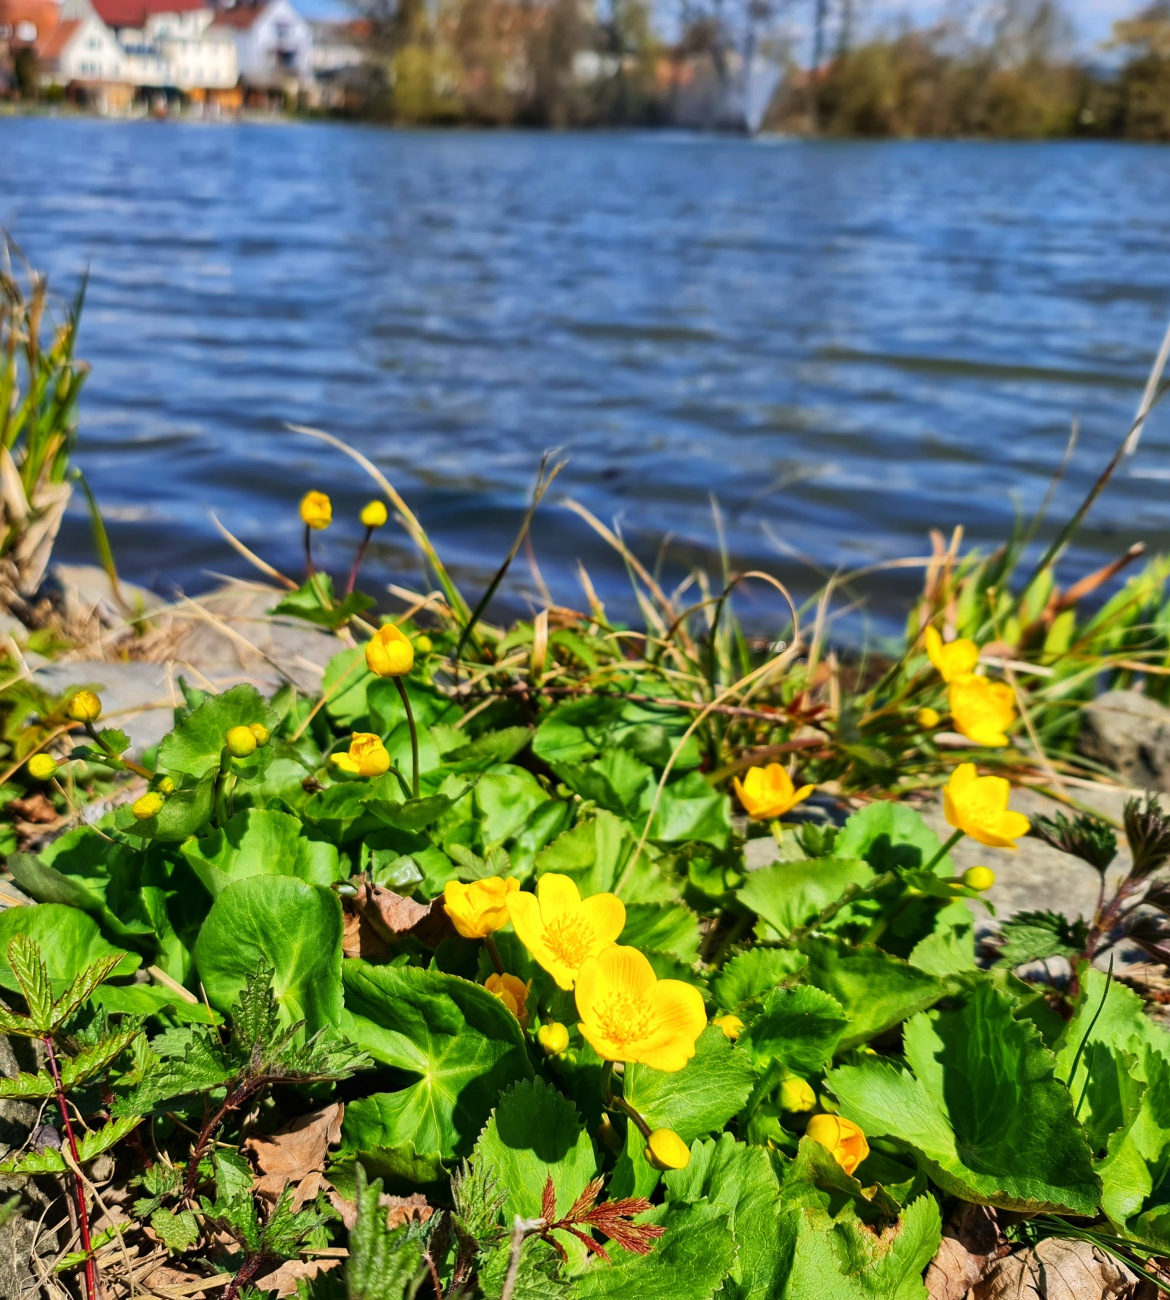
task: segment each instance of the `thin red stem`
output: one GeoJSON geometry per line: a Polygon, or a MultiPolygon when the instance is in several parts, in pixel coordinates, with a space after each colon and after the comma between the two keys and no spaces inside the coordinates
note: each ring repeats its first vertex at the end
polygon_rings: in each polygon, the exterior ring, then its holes
{"type": "MultiPolygon", "coordinates": [[[[95,1300],[97,1292],[96,1264],[93,1255],[84,1186],[80,1173],[75,1173],[74,1177],[81,1241],[86,1256],[85,1273],[87,1300],[95,1300]]],[[[80,1170],[79,1153],[67,1106],[51,1034],[45,1035],[42,1041],[46,1048],[50,1070],[54,1083],[57,1101],[74,1165],[80,1170]]]]}
{"type": "Polygon", "coordinates": [[[307,580],[311,580],[315,574],[315,569],[312,557],[311,548],[311,538],[312,530],[307,523],[304,530],[304,546],[306,562],[306,576],[307,580]]]}
{"type": "Polygon", "coordinates": [[[367,548],[374,531],[373,527],[367,526],[366,532],[358,548],[350,571],[345,589],[345,594],[351,594],[355,587],[357,576],[367,548]]]}

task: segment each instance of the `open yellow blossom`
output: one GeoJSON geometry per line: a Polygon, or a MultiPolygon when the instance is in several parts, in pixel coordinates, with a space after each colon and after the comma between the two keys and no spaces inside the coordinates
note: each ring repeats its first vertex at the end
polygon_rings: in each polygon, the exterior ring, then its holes
{"type": "Polygon", "coordinates": [[[370,640],[366,642],[365,655],[367,666],[371,672],[381,677],[398,677],[408,675],[413,666],[414,650],[410,639],[395,624],[386,624],[380,628],[370,640]]]}
{"type": "Polygon", "coordinates": [[[944,791],[944,807],[946,819],[951,826],[987,846],[1016,849],[1015,841],[1028,833],[1031,825],[1025,816],[1008,808],[1011,786],[1006,779],[995,776],[979,777],[974,763],[964,763],[955,768],[944,791]]]}
{"type": "Polygon", "coordinates": [[[581,964],[615,943],[625,925],[625,905],[613,893],[600,893],[582,900],[577,885],[569,876],[547,872],[537,882],[536,893],[518,892],[509,897],[508,906],[515,931],[535,960],[553,976],[559,987],[566,990],[573,989],[581,964]]]}
{"type": "Polygon", "coordinates": [[[658,979],[646,955],[633,947],[613,945],[583,962],[578,973],[575,996],[580,1022],[578,1028],[597,1053],[605,1060],[640,1063],[660,1071],[674,1072],[682,1069],[695,1053],[695,1044],[707,1023],[702,995],[696,987],[678,980],[658,979]]]}
{"type": "Polygon", "coordinates": [[[364,507],[360,514],[360,521],[368,528],[375,529],[383,526],[387,522],[388,514],[385,504],[379,500],[373,500],[364,507]]]}
{"type": "Polygon", "coordinates": [[[376,777],[385,774],[391,766],[391,759],[380,737],[372,733],[353,733],[348,753],[338,753],[331,756],[331,762],[345,772],[364,777],[376,777]]]}
{"type": "Polygon", "coordinates": [[[720,1028],[726,1038],[733,1041],[738,1037],[744,1026],[742,1019],[734,1014],[726,1014],[714,1018],[712,1023],[720,1028]]]}
{"type": "Polygon", "coordinates": [[[460,935],[469,939],[483,939],[506,925],[509,918],[508,900],[519,888],[519,882],[515,877],[504,878],[493,876],[466,884],[458,881],[448,881],[444,889],[444,909],[460,935]]]}
{"type": "Polygon", "coordinates": [[[771,821],[783,816],[794,807],[809,797],[816,787],[812,783],[796,789],[785,768],[780,763],[773,763],[763,767],[750,768],[742,782],[736,777],[733,783],[737,794],[745,810],[752,819],[771,821]]]}
{"type": "Polygon", "coordinates": [[[302,520],[310,529],[321,530],[328,528],[332,521],[332,505],[329,497],[324,493],[317,491],[310,491],[302,498],[299,509],[302,520]]]}
{"type": "Polygon", "coordinates": [[[837,1163],[844,1169],[847,1174],[852,1175],[856,1169],[869,1154],[869,1146],[863,1131],[855,1124],[839,1115],[822,1114],[811,1117],[806,1128],[806,1136],[828,1149],[837,1163]]]}
{"type": "Polygon", "coordinates": [[[688,1166],[691,1158],[690,1150],[680,1136],[673,1129],[661,1128],[651,1132],[648,1137],[644,1155],[648,1162],[660,1170],[684,1169],[688,1166]]]}
{"type": "Polygon", "coordinates": [[[979,657],[979,647],[969,638],[960,638],[945,644],[940,634],[933,626],[927,626],[924,635],[925,649],[931,662],[945,681],[949,683],[974,671],[979,657]]]}
{"type": "Polygon", "coordinates": [[[522,1028],[527,1028],[529,1021],[529,1013],[526,1007],[526,1001],[531,985],[510,974],[492,974],[485,980],[485,988],[502,1002],[517,1019],[522,1028]]]}
{"type": "Polygon", "coordinates": [[[1017,716],[1013,691],[1007,683],[994,681],[982,676],[969,675],[950,682],[948,693],[949,705],[956,729],[976,744],[989,747],[999,747],[1008,744],[1007,730],[1015,723],[1017,716]]]}

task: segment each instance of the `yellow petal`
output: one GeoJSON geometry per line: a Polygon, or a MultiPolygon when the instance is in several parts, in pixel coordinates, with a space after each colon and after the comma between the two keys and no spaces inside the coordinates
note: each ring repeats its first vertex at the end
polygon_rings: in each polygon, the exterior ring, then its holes
{"type": "Polygon", "coordinates": [[[359,773],[359,765],[346,753],[339,753],[331,756],[331,762],[343,771],[355,775],[359,773]]]}
{"type": "Polygon", "coordinates": [[[814,784],[806,784],[795,792],[789,805],[789,809],[806,800],[816,789],[814,784]]]}
{"type": "Polygon", "coordinates": [[[659,980],[648,990],[646,997],[652,1007],[657,1027],[673,1035],[689,1037],[692,1043],[705,1030],[707,1022],[703,997],[697,988],[682,981],[670,979],[659,980]]]}
{"type": "Polygon", "coordinates": [[[506,904],[515,932],[525,947],[532,951],[534,946],[542,942],[544,927],[541,918],[540,905],[535,895],[527,892],[512,892],[507,895],[506,904]]]}
{"type": "Polygon", "coordinates": [[[1030,829],[1030,820],[1022,814],[1013,810],[1005,811],[1001,820],[999,829],[1007,836],[1014,840],[1026,836],[1030,829]]]}
{"type": "Polygon", "coordinates": [[[580,905],[582,914],[597,936],[598,948],[614,943],[620,935],[625,924],[626,914],[624,903],[613,893],[600,893],[583,900],[580,905]]]}
{"type": "Polygon", "coordinates": [[[649,961],[641,951],[633,947],[614,944],[594,957],[601,978],[607,986],[607,990],[625,995],[631,998],[638,998],[657,983],[657,978],[649,961]]]}
{"type": "Polygon", "coordinates": [[[554,873],[546,873],[540,877],[537,883],[537,897],[539,901],[541,915],[545,925],[551,924],[555,919],[579,906],[581,900],[579,890],[574,880],[570,876],[554,873]]]}

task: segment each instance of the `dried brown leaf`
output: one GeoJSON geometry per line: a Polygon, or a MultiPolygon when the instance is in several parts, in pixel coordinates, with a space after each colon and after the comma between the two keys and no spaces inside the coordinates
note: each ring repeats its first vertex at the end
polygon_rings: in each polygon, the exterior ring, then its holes
{"type": "Polygon", "coordinates": [[[955,1237],[944,1236],[937,1253],[927,1269],[924,1280],[930,1300],[963,1300],[970,1288],[982,1279],[984,1271],[980,1258],[972,1255],[955,1237]]]}
{"type": "Polygon", "coordinates": [[[444,908],[444,900],[441,895],[426,905],[364,879],[358,886],[352,904],[355,911],[369,923],[377,935],[389,942],[409,935],[430,946],[434,946],[454,930],[444,908]]]}
{"type": "Polygon", "coordinates": [[[971,1300],[1111,1300],[1128,1295],[1139,1279],[1127,1267],[1085,1241],[1048,1237],[1033,1248],[1010,1255],[995,1264],[983,1280],[975,1285],[970,1292],[971,1300]]]}
{"type": "Polygon", "coordinates": [[[384,960],[391,951],[390,945],[375,930],[368,920],[363,916],[347,911],[344,915],[342,949],[344,958],[372,961],[384,960]]]}
{"type": "Polygon", "coordinates": [[[296,1294],[298,1281],[302,1279],[311,1280],[321,1274],[341,1266],[343,1262],[339,1257],[322,1259],[285,1261],[280,1267],[256,1280],[255,1285],[261,1291],[275,1291],[277,1297],[288,1297],[296,1294]]]}
{"type": "Polygon", "coordinates": [[[302,1116],[279,1133],[246,1139],[245,1149],[259,1170],[255,1191],[274,1202],[285,1186],[294,1182],[298,1188],[294,1204],[295,1209],[317,1195],[322,1183],[321,1174],[325,1166],[329,1147],[340,1141],[344,1104],[339,1102],[302,1116]]]}

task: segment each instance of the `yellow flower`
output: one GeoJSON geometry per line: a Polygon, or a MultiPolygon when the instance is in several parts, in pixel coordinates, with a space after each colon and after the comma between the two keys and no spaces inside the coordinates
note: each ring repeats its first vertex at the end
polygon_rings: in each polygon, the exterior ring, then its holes
{"type": "Polygon", "coordinates": [[[837,1115],[822,1114],[811,1117],[806,1128],[806,1136],[828,1149],[836,1161],[848,1174],[852,1175],[856,1169],[869,1154],[869,1147],[864,1134],[856,1124],[837,1115]]]}
{"type": "Polygon", "coordinates": [[[994,885],[996,877],[992,869],[984,865],[979,865],[967,869],[962,876],[962,883],[969,888],[979,891],[986,891],[994,885]]]}
{"type": "Polygon", "coordinates": [[[742,783],[737,776],[733,782],[737,794],[748,816],[758,820],[773,820],[781,817],[807,798],[816,788],[811,783],[796,790],[784,766],[776,762],[764,767],[756,767],[749,769],[742,783]]]}
{"type": "Polygon", "coordinates": [[[535,960],[552,975],[561,989],[572,990],[582,963],[614,944],[625,925],[625,906],[613,893],[599,893],[582,901],[577,885],[569,876],[546,872],[537,882],[536,893],[519,892],[509,897],[508,906],[515,931],[535,960]]]}
{"type": "Polygon", "coordinates": [[[380,737],[372,733],[353,733],[348,752],[332,754],[330,761],[346,773],[363,777],[377,777],[387,772],[391,765],[391,759],[380,737]]]}
{"type": "Polygon", "coordinates": [[[667,1128],[661,1128],[650,1132],[644,1154],[647,1161],[660,1170],[684,1169],[688,1166],[691,1156],[690,1150],[676,1132],[667,1128]]]}
{"type": "Polygon", "coordinates": [[[707,1024],[702,995],[696,987],[678,980],[658,979],[648,959],[636,948],[611,944],[598,955],[585,959],[578,972],[575,996],[582,1035],[604,1060],[641,1063],[654,1069],[670,1072],[680,1071],[695,1052],[695,1043],[707,1024]]]}
{"type": "Polygon", "coordinates": [[[321,530],[328,528],[332,521],[332,507],[330,499],[326,494],[316,491],[310,491],[302,499],[299,509],[302,520],[310,529],[321,530]]]}
{"type": "Polygon", "coordinates": [[[779,1091],[779,1098],[782,1109],[789,1112],[799,1113],[813,1110],[817,1103],[816,1095],[808,1081],[795,1075],[782,1080],[779,1091]]]}
{"type": "Polygon", "coordinates": [[[732,1013],[713,1018],[712,1023],[719,1027],[727,1039],[735,1041],[744,1026],[742,1019],[732,1013]]]}
{"type": "Polygon", "coordinates": [[[541,1026],[537,1033],[537,1038],[543,1050],[550,1056],[555,1056],[565,1051],[569,1043],[569,1034],[566,1026],[559,1022],[550,1022],[541,1026]]]}
{"type": "Polygon", "coordinates": [[[413,666],[414,650],[409,638],[394,624],[386,624],[365,644],[365,655],[367,666],[371,672],[381,677],[395,677],[407,675],[413,666]]]}
{"type": "Polygon", "coordinates": [[[414,638],[413,645],[416,654],[423,655],[429,654],[433,648],[433,643],[430,637],[424,634],[420,634],[414,638]]]}
{"type": "Polygon", "coordinates": [[[955,769],[944,791],[944,810],[948,823],[986,846],[1016,849],[1015,840],[1027,834],[1031,825],[1025,816],[1008,808],[1011,786],[1006,779],[994,776],[979,777],[974,763],[964,763],[955,769]]]}
{"type": "Polygon", "coordinates": [[[40,781],[46,781],[53,777],[57,770],[57,764],[53,757],[46,753],[38,753],[28,760],[27,769],[31,777],[40,781]]]}
{"type": "Polygon", "coordinates": [[[252,733],[255,739],[257,746],[262,747],[266,745],[270,738],[270,733],[267,727],[259,723],[249,724],[249,729],[252,733]]]}
{"type": "Polygon", "coordinates": [[[508,899],[519,890],[519,881],[511,876],[505,880],[497,875],[466,884],[458,881],[449,881],[444,888],[444,909],[460,935],[469,939],[482,939],[506,925],[509,918],[508,899]]]}
{"type": "Polygon", "coordinates": [[[157,791],[149,791],[132,804],[131,811],[136,820],[145,821],[155,817],[161,810],[165,801],[164,795],[157,791]]]}
{"type": "Polygon", "coordinates": [[[387,522],[388,514],[385,504],[379,500],[373,500],[364,507],[360,514],[361,523],[367,527],[373,529],[381,527],[387,522]]]}
{"type": "Polygon", "coordinates": [[[941,716],[938,711],[930,707],[924,707],[917,712],[916,716],[916,720],[921,727],[927,730],[933,729],[938,726],[941,720],[941,716]]]}
{"type": "Polygon", "coordinates": [[[949,683],[973,672],[979,657],[979,647],[969,638],[960,638],[945,644],[938,631],[932,626],[927,626],[924,636],[925,646],[928,657],[945,682],[949,683]]]}
{"type": "Polygon", "coordinates": [[[257,739],[251,728],[245,725],[240,725],[229,729],[226,733],[225,738],[226,746],[233,757],[242,759],[248,757],[255,752],[257,745],[257,739]]]}
{"type": "Polygon", "coordinates": [[[957,730],[976,744],[989,747],[999,747],[1008,744],[1007,730],[1015,723],[1017,717],[1014,694],[1009,684],[989,680],[981,676],[969,675],[950,682],[948,693],[949,705],[957,730]]]}
{"type": "Polygon", "coordinates": [[[525,983],[515,976],[506,973],[490,975],[485,982],[485,988],[502,1002],[517,1019],[522,1028],[527,1028],[529,1021],[529,1013],[526,1007],[526,1001],[531,985],[525,983]]]}
{"type": "Polygon", "coordinates": [[[100,716],[102,709],[102,702],[95,692],[83,690],[76,693],[69,702],[67,709],[67,716],[73,721],[84,723],[96,721],[100,716]]]}

